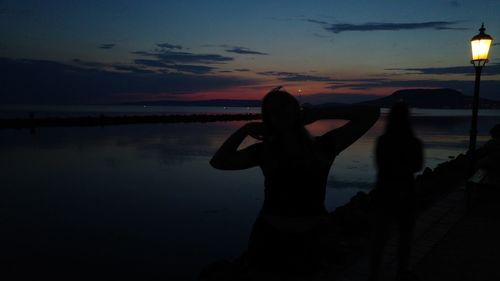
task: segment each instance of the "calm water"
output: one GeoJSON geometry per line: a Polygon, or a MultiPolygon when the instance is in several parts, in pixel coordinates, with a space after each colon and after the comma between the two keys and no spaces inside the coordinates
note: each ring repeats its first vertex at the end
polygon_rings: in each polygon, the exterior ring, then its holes
{"type": "MultiPolygon", "coordinates": [[[[84,260],[106,260],[128,270],[162,272],[166,280],[193,280],[203,265],[222,258],[236,256],[245,248],[251,227],[263,200],[263,179],[259,168],[237,171],[219,171],[209,167],[208,160],[225,139],[245,122],[217,122],[211,123],[164,124],[77,128],[41,128],[31,135],[28,130],[0,129],[0,160],[2,184],[0,191],[1,257],[64,257],[70,254],[84,260]]],[[[347,202],[355,192],[370,190],[375,174],[372,151],[375,138],[382,133],[385,120],[384,114],[369,132],[337,158],[332,168],[328,184],[326,205],[330,211],[347,202]]],[[[414,110],[414,123],[418,135],[425,142],[426,166],[432,167],[466,150],[468,144],[469,110],[414,110]]],[[[479,145],[487,140],[489,128],[500,121],[500,110],[483,111],[479,120],[479,145]]],[[[317,122],[307,128],[314,134],[320,134],[344,122],[331,120],[317,122]]],[[[248,138],[242,146],[252,144],[248,138]]]]}

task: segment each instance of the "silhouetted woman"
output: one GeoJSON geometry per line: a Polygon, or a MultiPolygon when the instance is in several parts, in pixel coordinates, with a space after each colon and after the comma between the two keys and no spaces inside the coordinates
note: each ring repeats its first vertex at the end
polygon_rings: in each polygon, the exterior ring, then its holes
{"type": "Polygon", "coordinates": [[[414,134],[410,121],[408,106],[402,102],[397,102],[391,109],[387,121],[385,133],[377,139],[376,148],[376,162],[378,170],[376,186],[372,193],[375,220],[374,221],[374,233],[371,270],[371,280],[378,280],[383,250],[388,236],[390,226],[396,222],[400,232],[398,250],[398,278],[403,279],[409,274],[408,267],[413,229],[415,224],[416,214],[416,202],[414,182],[414,173],[422,169],[423,157],[422,143],[414,134]]]}
{"type": "Polygon", "coordinates": [[[375,123],[379,115],[379,108],[342,108],[315,110],[302,110],[297,100],[291,95],[278,87],[267,94],[262,101],[262,122],[251,122],[246,124],[231,135],[214,155],[210,162],[214,168],[226,170],[244,169],[259,166],[264,174],[265,195],[262,208],[254,225],[248,245],[248,254],[251,263],[267,270],[307,270],[316,263],[318,256],[318,237],[328,214],[324,205],[326,186],[329,170],[336,156],[360,137],[375,123]],[[321,136],[312,137],[303,126],[320,119],[343,119],[350,120],[346,125],[328,132],[321,136]],[[261,141],[240,150],[237,148],[248,135],[261,141]]]}

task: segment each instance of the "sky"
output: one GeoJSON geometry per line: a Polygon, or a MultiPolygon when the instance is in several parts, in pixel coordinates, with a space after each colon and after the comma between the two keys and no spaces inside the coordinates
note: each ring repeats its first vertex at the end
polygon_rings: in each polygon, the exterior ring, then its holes
{"type": "Polygon", "coordinates": [[[481,97],[500,100],[500,0],[452,1],[444,0],[392,1],[334,1],[267,0],[263,1],[216,0],[208,1],[138,1],[126,0],[114,1],[74,0],[48,1],[0,1],[0,104],[87,104],[161,100],[250,99],[260,99],[271,89],[279,85],[299,98],[301,102],[356,102],[390,94],[399,89],[452,87],[468,95],[473,94],[474,70],[470,62],[470,39],[484,22],[487,33],[494,38],[489,62],[482,72],[481,97]]]}

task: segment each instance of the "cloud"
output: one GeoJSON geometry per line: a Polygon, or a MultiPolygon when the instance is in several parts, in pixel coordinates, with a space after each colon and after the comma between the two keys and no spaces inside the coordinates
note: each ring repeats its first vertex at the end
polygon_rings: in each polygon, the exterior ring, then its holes
{"type": "Polygon", "coordinates": [[[157,53],[145,51],[132,51],[131,54],[139,55],[144,56],[155,56],[157,53]]]}
{"type": "Polygon", "coordinates": [[[164,61],[168,61],[184,63],[203,63],[207,64],[212,63],[219,63],[223,62],[232,61],[233,59],[232,57],[228,57],[216,54],[197,54],[185,52],[172,52],[163,52],[157,55],[158,58],[164,61]]]}
{"type": "MultiPolygon", "coordinates": [[[[219,64],[234,60],[232,59],[234,58],[217,54],[198,54],[190,52],[173,51],[171,50],[163,49],[152,52],[148,51],[134,51],[133,54],[146,57],[151,57],[155,59],[135,59],[134,63],[145,66],[166,69],[195,74],[206,74],[217,68],[209,66],[205,64],[219,64]]],[[[166,43],[160,43],[155,45],[163,48],[176,49],[182,48],[180,45],[173,45],[166,43]]]]}
{"type": "Polygon", "coordinates": [[[234,71],[243,72],[249,72],[250,70],[251,69],[241,68],[239,69],[234,69],[234,71]]]}
{"type": "Polygon", "coordinates": [[[366,79],[362,79],[340,80],[336,80],[332,82],[328,83],[330,85],[326,88],[333,89],[337,89],[346,88],[358,90],[362,90],[377,87],[382,87],[379,85],[381,85],[386,82],[391,80],[384,78],[370,78],[366,79]]]}
{"type": "Polygon", "coordinates": [[[205,45],[201,45],[201,47],[211,47],[222,48],[227,52],[239,54],[250,55],[270,55],[267,53],[256,51],[246,47],[227,45],[229,44],[221,44],[217,45],[211,44],[203,44],[205,45]]]}
{"type": "Polygon", "coordinates": [[[88,68],[77,64],[73,65],[54,61],[43,60],[0,58],[0,84],[3,88],[0,92],[0,100],[2,104],[80,104],[129,101],[131,96],[135,98],[150,99],[164,95],[178,95],[203,91],[216,91],[225,89],[229,87],[255,85],[256,80],[230,76],[202,75],[195,75],[180,73],[158,73],[121,65],[114,65],[113,69],[120,68],[125,71],[116,71],[109,69],[88,68]]]}
{"type": "Polygon", "coordinates": [[[136,64],[143,65],[151,67],[164,67],[167,65],[163,62],[158,60],[140,59],[137,59],[133,61],[136,64]]]}
{"type": "Polygon", "coordinates": [[[161,48],[168,49],[182,49],[184,48],[180,45],[175,45],[167,43],[158,43],[155,45],[161,48]]]}
{"type": "Polygon", "coordinates": [[[333,79],[329,77],[323,76],[305,74],[290,72],[289,72],[267,71],[265,72],[260,72],[256,74],[258,74],[268,76],[273,76],[278,77],[279,80],[284,81],[292,82],[293,81],[318,81],[322,82],[329,81],[333,81],[333,79]]]}
{"type": "Polygon", "coordinates": [[[218,54],[197,54],[189,52],[181,52],[166,50],[158,52],[151,52],[139,51],[131,52],[134,54],[144,56],[154,57],[161,61],[165,63],[199,63],[204,64],[219,63],[223,63],[234,60],[234,58],[220,55],[218,54]]]}
{"type": "Polygon", "coordinates": [[[104,49],[111,49],[115,47],[117,45],[113,43],[109,43],[111,44],[101,44],[99,47],[99,48],[104,49]]]}
{"type": "Polygon", "coordinates": [[[71,60],[72,63],[78,67],[82,67],[86,69],[103,70],[108,70],[112,69],[120,71],[132,72],[137,73],[155,73],[157,72],[151,70],[135,66],[136,65],[132,65],[113,63],[106,63],[87,61],[75,58],[75,59],[71,60]]]}
{"type": "Polygon", "coordinates": [[[248,49],[249,48],[239,47],[233,47],[229,49],[224,50],[227,52],[235,53],[240,54],[245,54],[262,55],[269,55],[266,53],[260,52],[248,49]]]}
{"type": "Polygon", "coordinates": [[[155,71],[149,70],[129,65],[113,65],[112,67],[117,70],[122,71],[124,71],[136,73],[156,73],[155,71]]]}
{"type": "Polygon", "coordinates": [[[370,100],[380,98],[380,96],[367,94],[353,94],[331,93],[319,93],[315,94],[302,95],[301,102],[304,102],[314,104],[331,103],[329,102],[342,103],[348,103],[346,104],[361,102],[370,100]]]}
{"type": "MultiPolygon", "coordinates": [[[[395,68],[387,69],[385,70],[402,71],[411,72],[419,74],[445,75],[452,74],[475,75],[474,68],[470,65],[468,66],[441,67],[416,68],[395,68]]],[[[492,63],[486,65],[483,69],[482,75],[500,75],[500,63],[492,63]]]]}
{"type": "Polygon", "coordinates": [[[459,22],[453,21],[435,21],[425,22],[403,23],[377,22],[357,24],[345,23],[340,23],[334,24],[312,19],[306,19],[306,21],[322,25],[324,29],[330,32],[337,34],[342,32],[363,31],[390,31],[409,30],[422,29],[445,30],[464,30],[467,28],[452,27],[459,22]]]}
{"type": "Polygon", "coordinates": [[[195,74],[205,74],[213,70],[215,68],[202,65],[166,65],[165,67],[169,69],[173,69],[178,71],[190,73],[195,74]]]}
{"type": "Polygon", "coordinates": [[[97,62],[85,61],[77,58],[70,60],[74,63],[80,66],[88,67],[93,68],[103,68],[109,65],[103,63],[97,62]]]}
{"type": "Polygon", "coordinates": [[[311,19],[305,19],[305,21],[313,23],[325,25],[328,25],[331,24],[325,21],[312,19],[311,19]]]}
{"type": "MultiPolygon", "coordinates": [[[[154,59],[135,59],[133,63],[149,67],[159,68],[194,74],[206,74],[217,68],[207,65],[218,64],[222,64],[232,60],[234,58],[217,54],[198,54],[190,52],[180,51],[174,51],[167,49],[161,49],[153,52],[149,51],[134,51],[133,54],[145,57],[150,57],[154,59]]],[[[168,44],[169,43],[159,43],[158,46],[172,49],[177,47],[182,48],[181,46],[168,44]]]]}
{"type": "Polygon", "coordinates": [[[175,64],[170,64],[159,60],[137,59],[133,61],[135,62],[134,63],[145,66],[158,68],[167,69],[196,74],[205,74],[210,72],[216,68],[207,66],[201,65],[197,65],[175,64]]]}

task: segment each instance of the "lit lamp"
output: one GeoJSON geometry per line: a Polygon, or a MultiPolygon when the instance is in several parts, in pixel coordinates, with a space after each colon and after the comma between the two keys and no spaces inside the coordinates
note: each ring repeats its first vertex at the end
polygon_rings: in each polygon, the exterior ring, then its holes
{"type": "Polygon", "coordinates": [[[475,152],[477,132],[477,118],[478,114],[479,100],[480,78],[482,69],[488,61],[488,55],[489,51],[493,38],[489,35],[485,34],[484,24],[482,24],[479,34],[475,36],[471,39],[472,58],[471,62],[475,68],[475,85],[473,101],[470,137],[469,148],[469,152],[472,158],[472,168],[474,169],[476,157],[475,156],[475,152]]]}
{"type": "Polygon", "coordinates": [[[480,33],[471,39],[472,59],[471,63],[476,67],[484,66],[485,63],[488,62],[488,55],[489,51],[493,38],[489,35],[484,33],[485,31],[484,25],[483,23],[480,29],[479,28],[480,33]]]}

